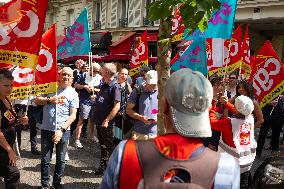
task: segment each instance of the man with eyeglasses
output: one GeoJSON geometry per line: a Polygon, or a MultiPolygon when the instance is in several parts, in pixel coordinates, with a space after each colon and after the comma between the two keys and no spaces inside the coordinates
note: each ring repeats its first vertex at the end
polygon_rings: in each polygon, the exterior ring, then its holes
{"type": "Polygon", "coordinates": [[[226,87],[225,94],[223,94],[229,98],[231,98],[235,96],[236,94],[236,87],[238,79],[238,75],[237,72],[233,72],[229,74],[228,78],[228,82],[226,87]]]}

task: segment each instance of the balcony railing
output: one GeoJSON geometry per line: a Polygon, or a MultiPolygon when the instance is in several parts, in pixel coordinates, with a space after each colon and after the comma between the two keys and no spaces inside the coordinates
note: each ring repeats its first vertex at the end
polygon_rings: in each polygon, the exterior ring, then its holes
{"type": "Polygon", "coordinates": [[[128,25],[128,18],[123,18],[119,19],[119,27],[127,27],[128,25]]]}
{"type": "Polygon", "coordinates": [[[149,19],[145,17],[143,17],[143,25],[146,26],[154,26],[154,22],[149,19]]]}
{"type": "Polygon", "coordinates": [[[94,29],[101,29],[101,21],[94,21],[94,29]]]}

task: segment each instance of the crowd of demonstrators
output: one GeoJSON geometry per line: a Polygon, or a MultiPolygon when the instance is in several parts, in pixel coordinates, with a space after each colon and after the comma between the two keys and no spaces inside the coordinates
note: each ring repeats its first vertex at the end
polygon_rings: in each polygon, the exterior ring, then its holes
{"type": "Polygon", "coordinates": [[[158,92],[157,82],[158,78],[157,71],[153,70],[146,66],[140,67],[140,75],[133,84],[129,78],[128,70],[123,68],[118,71],[114,63],[106,63],[101,66],[97,63],[88,64],[81,60],[75,62],[76,70],[66,67],[58,70],[58,89],[57,93],[38,96],[33,100],[20,99],[14,102],[15,111],[7,98],[11,92],[12,78],[9,71],[0,70],[1,129],[0,134],[0,175],[5,179],[6,185],[16,189],[19,179],[19,172],[15,165],[15,154],[11,147],[18,131],[19,147],[21,143],[20,134],[21,130],[27,123],[27,116],[30,129],[31,152],[36,155],[41,155],[41,188],[49,188],[50,163],[52,151],[56,149],[56,164],[53,177],[53,184],[55,188],[62,188],[61,180],[66,162],[67,148],[72,130],[75,130],[74,145],[78,149],[82,148],[84,140],[80,140],[84,126],[88,122],[89,142],[99,142],[101,154],[99,165],[94,172],[96,176],[104,176],[101,188],[134,188],[138,186],[148,186],[155,182],[157,188],[170,182],[177,188],[181,186],[175,182],[190,182],[206,188],[219,188],[227,185],[231,188],[250,188],[251,184],[250,168],[256,155],[260,156],[268,130],[273,124],[272,131],[271,149],[275,152],[279,150],[279,142],[280,134],[284,120],[284,102],[281,96],[262,109],[254,96],[252,84],[244,80],[238,80],[238,72],[231,73],[223,81],[221,77],[213,76],[208,80],[198,72],[185,69],[173,73],[167,83],[163,101],[163,111],[165,126],[168,133],[164,136],[157,136],[158,92]],[[36,138],[37,132],[36,123],[41,123],[41,153],[37,148],[36,138]],[[185,166],[189,173],[184,170],[171,170],[172,166],[177,162],[178,168],[184,167],[182,162],[186,162],[185,166]],[[124,133],[127,118],[132,120],[130,132],[124,133]],[[258,141],[256,145],[253,129],[261,127],[258,141]],[[164,182],[160,183],[154,179],[164,172],[164,182]],[[157,161],[161,163],[160,169],[154,165],[157,161]],[[190,165],[193,160],[197,160],[196,164],[190,165]],[[132,182],[125,178],[132,177],[132,182]],[[209,167],[207,161],[213,162],[209,167]],[[151,173],[153,167],[158,168],[151,173]],[[163,155],[157,155],[159,150],[163,155]],[[7,118],[7,111],[11,112],[7,118]],[[132,139],[127,142],[123,139],[132,139]]]}
{"type": "Polygon", "coordinates": [[[5,186],[8,189],[16,189],[20,186],[18,186],[20,178],[20,173],[16,165],[17,158],[15,153],[13,149],[13,146],[15,142],[16,137],[16,133],[15,129],[19,125],[25,125],[28,123],[28,119],[26,115],[22,115],[21,117],[18,117],[13,107],[9,97],[12,92],[13,84],[13,77],[11,72],[6,69],[1,69],[0,72],[0,176],[4,178],[5,186]]]}
{"type": "Polygon", "coordinates": [[[205,148],[203,144],[202,137],[211,137],[211,131],[209,117],[209,108],[213,96],[213,92],[211,84],[201,73],[192,71],[189,69],[181,69],[171,75],[166,84],[166,88],[172,90],[166,90],[162,100],[164,109],[162,110],[166,131],[166,135],[156,137],[152,140],[145,141],[141,140],[134,140],[122,141],[117,147],[113,153],[106,170],[100,188],[150,188],[189,188],[230,188],[237,189],[240,185],[240,169],[238,164],[233,157],[225,153],[218,153],[205,148]]]}
{"type": "MultiPolygon", "coordinates": [[[[212,88],[212,99],[208,114],[213,135],[209,137],[202,138],[202,144],[215,151],[228,153],[234,157],[240,167],[238,178],[240,177],[239,188],[252,188],[252,180],[250,170],[256,156],[256,152],[260,154],[272,119],[275,126],[273,129],[273,140],[271,140],[271,145],[272,151],[277,151],[279,147],[280,132],[284,121],[283,117],[284,113],[284,100],[280,97],[269,105],[270,107],[264,118],[262,111],[258,102],[254,96],[252,83],[247,81],[238,79],[238,71],[229,74],[224,81],[218,77],[212,77],[210,80],[212,88]],[[263,123],[268,125],[261,129],[260,136],[258,143],[263,143],[258,148],[255,140],[254,131],[255,128],[260,128],[263,123]]],[[[150,148],[151,144],[132,141],[134,140],[149,140],[156,144],[158,149],[165,153],[170,153],[169,148],[161,148],[162,145],[166,145],[164,141],[159,141],[162,137],[156,137],[155,123],[156,117],[153,117],[153,106],[157,97],[152,96],[155,92],[155,88],[152,84],[152,90],[147,90],[151,80],[158,77],[153,77],[155,71],[150,70],[143,77],[144,84],[135,86],[130,96],[127,104],[126,113],[135,120],[132,133],[132,139],[133,140],[121,142],[115,150],[113,154],[103,180],[101,188],[115,188],[124,186],[128,176],[141,171],[128,188],[134,188],[139,184],[141,186],[140,180],[143,176],[145,180],[156,176],[148,171],[148,167],[154,167],[152,163],[141,155],[140,143],[150,148]],[[128,161],[135,165],[127,165],[128,161]],[[134,169],[134,172],[128,171],[134,169]]],[[[195,94],[188,94],[187,98],[182,99],[183,103],[196,103],[201,106],[200,102],[195,99],[195,94]]],[[[182,125],[178,120],[184,118],[180,116],[173,119],[173,127],[176,132],[182,125]]],[[[174,89],[184,84],[181,82],[172,87],[165,87],[168,89],[174,89]]],[[[155,154],[148,154],[147,149],[143,148],[143,152],[150,156],[155,154]]],[[[176,109],[170,109],[174,115],[176,109]]],[[[172,90],[166,90],[165,94],[167,97],[167,92],[172,90]]],[[[191,85],[196,86],[192,80],[191,85]]],[[[193,108],[191,104],[187,108],[193,108]]],[[[160,174],[157,170],[154,174],[160,174]]],[[[171,76],[179,73],[178,71],[171,76]]],[[[178,96],[179,93],[173,93],[178,96]]],[[[194,116],[190,118],[194,120],[194,116]]],[[[184,133],[179,133],[184,136],[184,133]]],[[[164,173],[167,170],[163,169],[164,173]]]]}

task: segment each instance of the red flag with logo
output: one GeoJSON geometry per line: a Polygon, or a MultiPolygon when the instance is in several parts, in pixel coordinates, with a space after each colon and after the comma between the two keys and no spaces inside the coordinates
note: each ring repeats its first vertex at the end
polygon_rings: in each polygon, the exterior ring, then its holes
{"type": "Polygon", "coordinates": [[[180,8],[179,8],[174,11],[173,12],[172,27],[171,31],[171,35],[175,35],[173,36],[171,41],[174,42],[178,41],[182,41],[182,40],[184,36],[184,32],[185,28],[184,24],[182,24],[182,18],[180,14],[180,8]]]}
{"type": "Polygon", "coordinates": [[[48,8],[48,0],[13,0],[0,7],[0,63],[8,64],[12,64],[22,66],[28,68],[35,68],[37,62],[43,31],[47,8],[48,8]]]}
{"type": "Polygon", "coordinates": [[[240,65],[242,61],[242,55],[241,51],[242,41],[242,29],[241,25],[239,25],[232,35],[232,39],[230,40],[226,40],[224,44],[225,45],[224,56],[224,67],[227,63],[226,73],[228,74],[233,72],[237,69],[240,68],[240,65]],[[228,54],[229,51],[229,56],[228,54]]]}
{"type": "Polygon", "coordinates": [[[257,99],[261,107],[263,107],[270,102],[280,95],[284,90],[284,67],[272,46],[271,42],[267,40],[259,51],[255,59],[254,64],[254,69],[252,70],[253,80],[253,85],[257,99]]]}
{"type": "Polygon", "coordinates": [[[55,24],[47,31],[46,31],[42,38],[41,49],[40,47],[38,62],[35,73],[35,81],[33,80],[34,76],[34,71],[30,68],[26,68],[17,66],[14,70],[13,73],[14,78],[13,89],[11,96],[12,99],[25,98],[31,95],[32,96],[40,94],[45,94],[52,93],[56,91],[57,77],[57,73],[56,48],[56,26],[55,24]],[[31,88],[33,90],[30,92],[31,88]]]}
{"type": "Polygon", "coordinates": [[[250,79],[251,71],[251,67],[250,58],[251,60],[250,54],[250,50],[249,39],[250,41],[248,30],[248,25],[246,25],[246,29],[243,43],[242,44],[242,61],[241,70],[242,68],[241,72],[244,77],[248,79],[249,77],[250,79]]]}
{"type": "Polygon", "coordinates": [[[137,46],[134,51],[132,57],[130,61],[130,70],[129,75],[132,76],[138,73],[139,73],[139,68],[143,65],[148,65],[148,48],[147,35],[147,31],[145,31],[139,39],[138,37],[138,42],[137,46]]]}

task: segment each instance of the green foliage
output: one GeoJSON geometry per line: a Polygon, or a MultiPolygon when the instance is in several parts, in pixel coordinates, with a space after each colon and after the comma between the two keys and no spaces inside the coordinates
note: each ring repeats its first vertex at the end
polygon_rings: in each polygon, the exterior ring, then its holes
{"type": "Polygon", "coordinates": [[[149,11],[149,19],[153,21],[155,21],[161,19],[165,19],[171,17],[172,17],[172,13],[176,5],[182,4],[182,6],[180,6],[180,13],[182,17],[183,24],[188,28],[189,28],[189,33],[192,33],[197,28],[198,28],[202,31],[204,31],[208,26],[208,22],[212,15],[214,11],[218,10],[219,9],[221,4],[218,0],[158,0],[152,3],[147,7],[149,11]]]}

